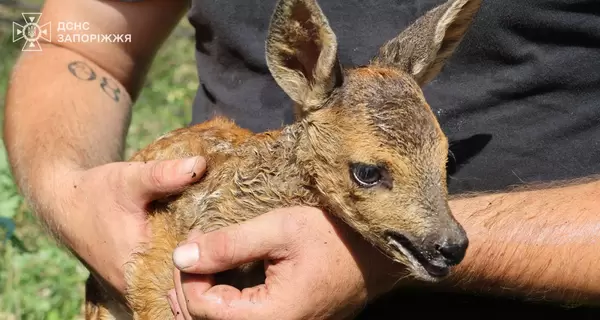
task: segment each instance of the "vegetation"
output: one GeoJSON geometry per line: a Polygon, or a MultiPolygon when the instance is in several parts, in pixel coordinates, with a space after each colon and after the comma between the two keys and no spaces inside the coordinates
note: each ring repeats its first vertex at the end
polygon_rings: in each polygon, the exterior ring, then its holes
{"type": "MultiPolygon", "coordinates": [[[[82,319],[83,285],[88,273],[86,269],[63,248],[59,246],[48,236],[27,207],[14,184],[6,157],[5,145],[0,145],[0,320],[57,319],[82,319]]],[[[194,46],[191,27],[185,18],[158,53],[141,96],[135,105],[132,121],[128,135],[126,157],[145,145],[162,133],[188,124],[191,119],[191,104],[198,84],[194,58],[194,46]]],[[[4,98],[11,69],[21,49],[22,42],[12,43],[12,22],[21,20],[20,14],[0,6],[0,112],[4,115],[4,98]]]]}

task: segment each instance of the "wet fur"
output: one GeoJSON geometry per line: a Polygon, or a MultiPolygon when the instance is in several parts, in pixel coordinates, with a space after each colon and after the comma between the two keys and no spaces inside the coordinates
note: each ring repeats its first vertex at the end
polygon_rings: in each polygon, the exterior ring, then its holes
{"type": "MultiPolygon", "coordinates": [[[[479,1],[455,0],[434,9],[400,35],[383,46],[369,66],[344,70],[337,59],[337,45],[335,37],[315,0],[279,0],[275,10],[267,43],[267,62],[274,78],[295,103],[297,122],[279,130],[254,134],[221,117],[191,127],[175,130],[161,137],[132,157],[131,161],[165,160],[200,155],[207,160],[206,175],[180,195],[157,202],[150,212],[149,221],[153,232],[151,240],[127,267],[126,276],[129,289],[127,296],[128,307],[114,300],[115,296],[103,290],[101,282],[91,276],[86,286],[86,319],[169,319],[173,317],[165,295],[173,286],[172,250],[195,228],[208,232],[247,220],[276,208],[299,205],[316,206],[338,216],[381,249],[387,246],[380,234],[390,227],[408,231],[419,237],[456,223],[447,209],[445,183],[448,142],[419,88],[437,73],[460,39],[479,5],[479,1]],[[387,163],[394,182],[394,189],[386,192],[360,188],[352,181],[348,168],[348,161],[387,163]],[[422,212],[441,211],[440,217],[432,218],[422,212]]],[[[219,281],[241,287],[263,283],[265,273],[261,262],[220,275],[219,281]]],[[[389,255],[401,263],[408,263],[402,255],[389,255]]]]}

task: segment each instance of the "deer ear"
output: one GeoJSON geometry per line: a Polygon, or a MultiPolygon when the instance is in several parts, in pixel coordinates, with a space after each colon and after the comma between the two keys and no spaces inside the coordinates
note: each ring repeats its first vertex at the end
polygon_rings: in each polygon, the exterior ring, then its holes
{"type": "Polygon", "coordinates": [[[342,70],[337,57],[337,39],[320,7],[315,0],[278,0],[272,17],[266,43],[266,61],[269,69],[275,80],[282,89],[296,104],[300,110],[295,110],[304,114],[320,108],[335,88],[342,84],[342,70]]]}
{"type": "Polygon", "coordinates": [[[435,77],[441,70],[449,56],[453,53],[465,34],[480,6],[482,0],[450,0],[434,8],[418,19],[398,36],[384,44],[380,49],[378,54],[371,63],[377,65],[383,65],[400,69],[412,75],[421,86],[425,85],[435,77]]]}

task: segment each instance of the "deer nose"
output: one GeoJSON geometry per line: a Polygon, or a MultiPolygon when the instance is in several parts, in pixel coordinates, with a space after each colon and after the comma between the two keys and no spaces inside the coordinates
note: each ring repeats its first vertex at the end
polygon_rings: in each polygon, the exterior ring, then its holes
{"type": "Polygon", "coordinates": [[[435,246],[436,250],[441,254],[447,265],[451,266],[459,264],[463,260],[465,256],[468,245],[468,238],[462,235],[455,238],[443,237],[435,246]]]}

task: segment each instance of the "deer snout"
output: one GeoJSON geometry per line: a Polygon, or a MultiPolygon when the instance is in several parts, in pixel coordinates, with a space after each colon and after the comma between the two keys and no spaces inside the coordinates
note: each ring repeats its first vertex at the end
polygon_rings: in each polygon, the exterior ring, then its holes
{"type": "Polygon", "coordinates": [[[468,237],[462,226],[452,219],[451,222],[437,228],[432,229],[425,235],[418,236],[412,235],[408,232],[388,231],[386,234],[389,244],[407,257],[416,273],[425,279],[439,279],[448,275],[450,271],[451,267],[461,263],[465,256],[469,243],[468,237]]]}
{"type": "Polygon", "coordinates": [[[438,234],[432,234],[425,239],[423,247],[423,251],[430,253],[431,259],[433,263],[448,266],[454,266],[460,263],[464,258],[468,247],[469,241],[465,231],[461,228],[457,228],[457,231],[444,231],[438,234]]]}

